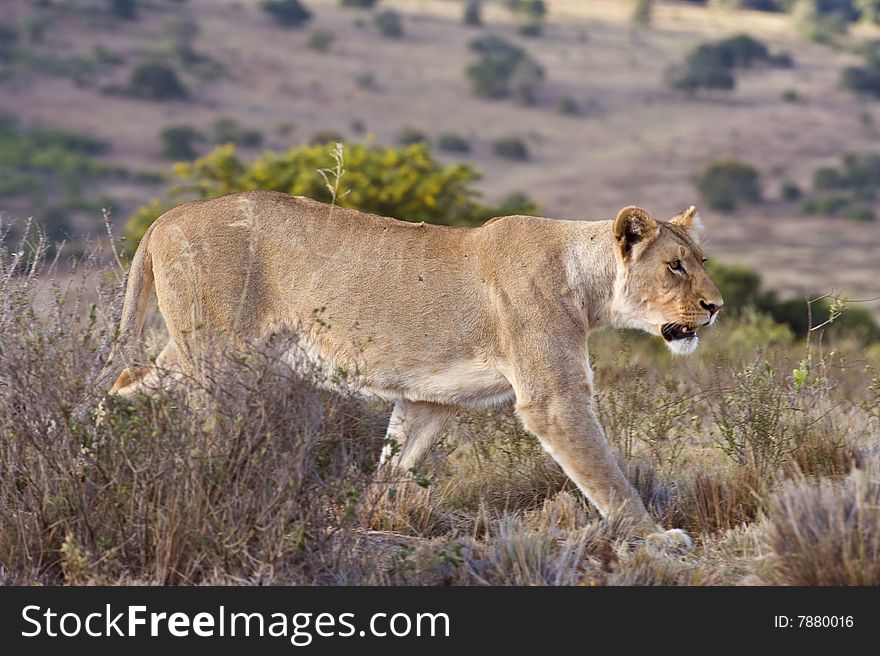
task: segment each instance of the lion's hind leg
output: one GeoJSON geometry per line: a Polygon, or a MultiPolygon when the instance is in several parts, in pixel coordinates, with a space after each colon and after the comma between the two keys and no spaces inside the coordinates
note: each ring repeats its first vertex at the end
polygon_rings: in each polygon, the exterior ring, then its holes
{"type": "Polygon", "coordinates": [[[416,469],[420,465],[431,448],[436,444],[455,413],[455,407],[432,403],[401,400],[396,403],[390,419],[386,437],[386,443],[381,456],[381,464],[391,469],[406,472],[416,469]]]}
{"type": "Polygon", "coordinates": [[[153,395],[161,391],[167,391],[180,379],[183,373],[177,345],[174,341],[170,341],[164,348],[154,363],[134,370],[127,368],[120,374],[110,391],[110,396],[115,394],[126,398],[131,398],[138,395],[153,395]]]}

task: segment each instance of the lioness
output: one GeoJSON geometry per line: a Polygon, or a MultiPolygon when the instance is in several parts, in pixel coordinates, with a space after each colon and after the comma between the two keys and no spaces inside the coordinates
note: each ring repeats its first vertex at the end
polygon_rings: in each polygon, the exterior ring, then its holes
{"type": "MultiPolygon", "coordinates": [[[[634,328],[662,337],[674,352],[685,354],[696,349],[698,329],[715,321],[723,298],[703,268],[703,253],[694,238],[700,219],[694,207],[668,221],[655,220],[644,208],[624,207],[614,221],[583,222],[519,216],[498,217],[475,229],[405,222],[278,193],[257,191],[186,203],[162,215],[148,230],[134,255],[125,296],[121,326],[122,344],[138,339],[153,284],[171,337],[154,366],[121,373],[110,391],[126,396],[153,390],[165,380],[157,371],[184,369],[193,332],[199,325],[235,340],[254,340],[280,330],[299,332],[311,357],[356,374],[361,391],[395,402],[387,435],[402,448],[382,457],[406,471],[419,464],[460,406],[490,406],[514,400],[520,419],[603,515],[619,504],[635,515],[646,534],[658,531],[636,491],[620,470],[593,407],[593,379],[586,342],[590,331],[604,326],[634,328]],[[320,311],[321,330],[313,329],[316,311],[320,311]]],[[[116,356],[107,383],[125,365],[116,356]]]]}

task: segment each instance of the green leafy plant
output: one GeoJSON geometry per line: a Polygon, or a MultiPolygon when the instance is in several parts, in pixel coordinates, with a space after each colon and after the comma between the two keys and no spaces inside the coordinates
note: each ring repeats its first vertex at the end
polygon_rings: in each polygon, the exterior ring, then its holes
{"type": "Polygon", "coordinates": [[[728,159],[713,161],[703,169],[696,180],[696,186],[701,196],[708,206],[719,211],[734,211],[741,203],[755,203],[761,199],[760,174],[753,166],[737,160],[728,159]]]}

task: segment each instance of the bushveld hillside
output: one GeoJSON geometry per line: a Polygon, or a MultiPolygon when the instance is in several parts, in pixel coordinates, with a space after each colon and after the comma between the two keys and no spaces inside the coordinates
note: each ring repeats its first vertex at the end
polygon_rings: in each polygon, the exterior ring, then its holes
{"type": "Polygon", "coordinates": [[[4,5],[3,29],[7,32],[0,67],[0,107],[23,125],[65,130],[98,140],[84,157],[95,169],[74,158],[64,171],[47,175],[37,162],[32,186],[20,181],[4,192],[2,206],[12,217],[38,216],[64,233],[98,232],[101,205],[112,206],[117,225],[151,197],[163,195],[172,161],[202,155],[218,143],[235,142],[242,157],[332,138],[394,145],[400,140],[428,139],[442,161],[468,163],[484,174],[478,186],[492,204],[513,192],[530,196],[546,216],[607,219],[623,206],[638,203],[665,217],[692,204],[703,205],[713,257],[746,263],[763,273],[769,285],[790,292],[839,290],[857,299],[877,296],[878,223],[868,221],[877,204],[870,198],[847,204],[834,189],[813,189],[817,168],[840,167],[843,154],[876,149],[878,102],[841,86],[842,69],[865,62],[859,50],[880,34],[873,26],[855,25],[833,43],[814,43],[788,14],[740,10],[688,2],[655,2],[647,24],[632,22],[633,3],[623,0],[549,0],[540,18],[501,2],[482,2],[479,27],[464,24],[465,2],[454,0],[383,0],[370,10],[332,0],[301,0],[309,19],[284,21],[254,1],[198,0],[142,0],[121,3],[107,0],[11,0],[4,5]],[[758,61],[734,72],[734,89],[679,90],[670,86],[670,74],[695,48],[746,32],[780,60],[758,61]],[[719,159],[744,161],[758,171],[761,202],[744,203],[727,212],[715,211],[696,190],[697,178],[707,165],[719,159]],[[479,84],[466,72],[483,58],[474,40],[498,36],[538,68],[520,65],[499,91],[498,80],[511,60],[501,50],[490,53],[479,84]],[[380,19],[388,11],[398,19],[391,29],[380,19]],[[537,20],[538,34],[526,28],[537,20]]]}

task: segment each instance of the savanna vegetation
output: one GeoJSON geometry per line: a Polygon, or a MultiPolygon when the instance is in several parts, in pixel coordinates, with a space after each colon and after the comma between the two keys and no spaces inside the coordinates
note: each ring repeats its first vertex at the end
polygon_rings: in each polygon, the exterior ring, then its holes
{"type": "MultiPolygon", "coordinates": [[[[2,251],[0,390],[0,583],[105,584],[118,583],[544,585],[878,584],[879,537],[877,452],[880,350],[847,333],[825,331],[849,311],[841,303],[830,314],[814,305],[808,339],[800,339],[753,303],[727,315],[692,358],[672,358],[657,340],[633,334],[599,333],[591,340],[600,414],[623,466],[655,514],[666,524],[687,529],[697,541],[692,552],[675,552],[638,540],[624,517],[600,518],[531,436],[522,430],[509,408],[464,413],[424,468],[392,480],[375,476],[389,407],[342,394],[316,391],[317,371],[284,367],[280,353],[298,348],[290,338],[203,358],[183,390],[128,402],[113,398],[85,413],[78,412],[116,337],[121,269],[102,266],[96,252],[79,260],[65,280],[55,278],[38,236],[2,251]]],[[[148,354],[165,342],[162,324],[153,321],[144,342],[148,354]]],[[[730,305],[738,301],[737,277],[718,277],[730,305]]]]}
{"type": "MultiPolygon", "coordinates": [[[[556,3],[528,0],[399,3],[388,0],[269,0],[257,3],[113,0],[85,3],[16,2],[0,29],[0,105],[13,113],[0,115],[0,526],[0,584],[126,583],[540,585],[880,584],[880,450],[880,334],[869,298],[848,301],[832,285],[868,279],[861,289],[876,288],[869,221],[875,217],[880,164],[869,146],[880,81],[876,0],[725,0],[556,3]],[[206,356],[183,390],[147,399],[98,403],[93,384],[115,340],[125,263],[151,221],[178,202],[255,188],[279,190],[408,220],[471,226],[505,213],[595,218],[632,201],[653,208],[698,201],[711,227],[707,266],[727,304],[694,356],[674,359],[656,339],[632,333],[598,333],[591,338],[599,412],[624,468],[662,523],[687,529],[696,540],[693,552],[667,551],[639,540],[622,516],[601,519],[506,407],[463,413],[426,466],[392,481],[376,477],[390,407],[341,393],[318,391],[322,373],[279,367],[280,352],[298,347],[290,338],[206,356]],[[841,232],[842,247],[815,236],[803,281],[787,245],[822,225],[841,232]],[[760,274],[725,252],[742,225],[738,256],[759,252],[760,274]],[[761,249],[770,238],[785,240],[786,256],[776,268],[761,249]],[[107,237],[101,210],[109,206],[126,239],[107,237]],[[810,294],[776,291],[772,286],[793,276],[810,294]],[[405,46],[412,62],[386,54],[405,46]],[[867,264],[852,254],[867,243],[867,264]]],[[[144,338],[144,357],[154,356],[167,337],[153,310],[144,338]]]]}

